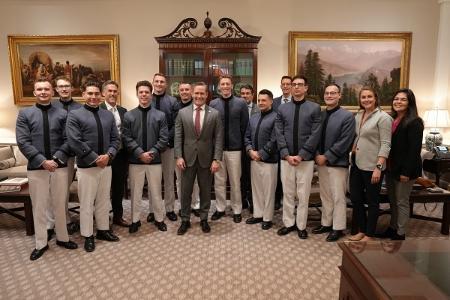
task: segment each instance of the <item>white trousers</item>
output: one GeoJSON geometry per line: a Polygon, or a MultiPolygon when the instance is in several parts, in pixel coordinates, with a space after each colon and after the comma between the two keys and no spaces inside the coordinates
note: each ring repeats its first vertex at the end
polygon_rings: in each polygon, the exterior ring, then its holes
{"type": "Polygon", "coordinates": [[[302,161],[298,166],[292,166],[285,160],[281,160],[281,178],[283,189],[283,222],[286,227],[290,227],[297,223],[298,230],[303,230],[306,228],[308,213],[308,206],[314,167],[314,161],[302,161]],[[294,215],[295,205],[295,200],[296,196],[298,199],[297,213],[296,220],[294,215]]]}
{"type": "MultiPolygon", "coordinates": [[[[194,209],[199,209],[200,207],[199,188],[198,183],[196,178],[194,183],[192,197],[191,208],[194,209]]],[[[180,169],[176,167],[175,169],[176,177],[176,185],[178,197],[179,201],[181,198],[181,173],[180,169]]]]}
{"type": "MultiPolygon", "coordinates": [[[[70,196],[70,186],[73,181],[75,170],[74,165],[75,159],[74,157],[70,157],[67,162],[68,178],[67,176],[68,182],[68,191],[66,199],[66,222],[69,223],[71,222],[71,219],[68,208],[68,204],[70,196]]],[[[53,211],[50,207],[47,211],[47,216],[48,220],[47,225],[47,229],[53,229],[55,226],[55,218],[53,212],[53,211]]]]}
{"type": "Polygon", "coordinates": [[[240,185],[241,171],[241,155],[242,151],[223,151],[223,158],[220,162],[220,166],[219,171],[214,174],[214,185],[217,211],[224,212],[226,208],[226,188],[227,176],[229,177],[230,187],[231,185],[230,197],[231,207],[234,214],[241,214],[242,210],[241,189],[240,185]]]}
{"type": "Polygon", "coordinates": [[[162,197],[161,183],[162,175],[162,168],[161,164],[148,165],[130,164],[129,167],[129,173],[131,196],[131,208],[132,222],[136,223],[140,220],[142,197],[145,178],[147,178],[148,186],[149,203],[151,203],[154,213],[156,222],[162,222],[164,218],[164,209],[162,197]]]}
{"type": "Polygon", "coordinates": [[[110,191],[112,171],[110,166],[103,168],[98,167],[86,168],[78,168],[78,195],[80,202],[80,229],[82,237],[89,237],[93,235],[93,219],[95,214],[95,218],[97,230],[109,230],[109,212],[111,207],[110,196],[110,191]]]}
{"type": "Polygon", "coordinates": [[[55,219],[55,230],[57,240],[65,242],[69,241],[66,224],[66,213],[65,209],[66,197],[68,190],[67,186],[68,184],[67,178],[68,172],[67,168],[57,168],[54,173],[46,170],[31,170],[27,171],[27,176],[29,180],[29,189],[32,206],[35,231],[35,237],[36,249],[43,249],[47,244],[47,211],[51,208],[55,219]]]}
{"type": "MultiPolygon", "coordinates": [[[[161,153],[161,157],[162,173],[164,181],[164,200],[166,211],[169,212],[174,211],[175,194],[174,191],[174,172],[175,168],[174,153],[174,148],[168,148],[163,152],[161,153]]],[[[152,213],[152,207],[150,204],[150,210],[152,213]]]]}
{"type": "Polygon", "coordinates": [[[252,195],[254,212],[253,213],[253,217],[258,218],[263,218],[263,221],[272,221],[274,212],[275,190],[276,190],[277,180],[278,164],[265,163],[252,160],[250,168],[251,174],[252,195]]]}
{"type": "Polygon", "coordinates": [[[345,230],[346,226],[346,192],[349,170],[348,168],[333,167],[323,166],[319,166],[318,169],[319,178],[320,196],[322,203],[322,209],[321,226],[333,226],[333,230],[345,230]]]}

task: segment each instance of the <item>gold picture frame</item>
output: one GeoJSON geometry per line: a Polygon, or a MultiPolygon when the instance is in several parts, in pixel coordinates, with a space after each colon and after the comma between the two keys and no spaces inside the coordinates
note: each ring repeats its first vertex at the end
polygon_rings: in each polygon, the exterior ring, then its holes
{"type": "Polygon", "coordinates": [[[50,36],[8,35],[9,55],[14,99],[14,103],[20,106],[31,105],[35,103],[35,98],[32,93],[34,79],[43,78],[54,80],[57,76],[66,75],[71,79],[73,87],[72,97],[76,100],[81,100],[80,86],[87,80],[94,79],[101,83],[110,79],[120,83],[119,62],[119,40],[118,35],[54,35],[50,36]]]}
{"type": "Polygon", "coordinates": [[[309,32],[289,31],[289,60],[288,70],[290,75],[294,76],[298,74],[305,75],[309,81],[308,95],[313,100],[323,105],[323,87],[333,81],[341,86],[341,105],[355,111],[359,108],[357,98],[359,90],[363,85],[369,85],[375,87],[379,95],[381,106],[390,106],[390,100],[396,89],[408,87],[412,32],[309,32]]]}

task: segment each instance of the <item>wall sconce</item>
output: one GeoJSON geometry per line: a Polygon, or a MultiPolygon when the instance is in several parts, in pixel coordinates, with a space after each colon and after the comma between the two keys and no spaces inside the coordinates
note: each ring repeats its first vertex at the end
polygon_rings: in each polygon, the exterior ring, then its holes
{"type": "Polygon", "coordinates": [[[449,114],[447,109],[434,108],[425,112],[424,119],[425,123],[425,127],[430,129],[429,133],[425,136],[425,146],[428,151],[432,151],[434,147],[442,144],[443,138],[439,130],[441,128],[445,128],[449,127],[449,114]]]}

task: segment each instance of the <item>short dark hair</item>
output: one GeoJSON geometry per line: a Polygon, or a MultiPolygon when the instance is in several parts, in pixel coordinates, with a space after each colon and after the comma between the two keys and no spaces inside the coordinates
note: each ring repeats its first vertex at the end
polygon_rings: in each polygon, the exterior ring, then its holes
{"type": "Polygon", "coordinates": [[[331,86],[333,86],[337,87],[339,93],[341,92],[341,88],[338,84],[334,83],[331,83],[327,84],[324,88],[324,92],[326,89],[327,88],[331,86]]]}
{"type": "Polygon", "coordinates": [[[119,86],[117,82],[113,80],[109,80],[105,81],[102,85],[102,92],[106,87],[108,85],[113,85],[117,87],[115,88],[119,88],[119,86]]]}
{"type": "Polygon", "coordinates": [[[147,80],[142,80],[144,81],[138,81],[136,85],[136,92],[138,91],[139,87],[144,86],[148,87],[150,90],[151,93],[153,91],[153,87],[151,83],[147,80]]]}
{"type": "Polygon", "coordinates": [[[196,82],[192,84],[192,88],[194,91],[195,87],[200,86],[204,86],[207,92],[208,92],[208,87],[206,83],[201,81],[202,82],[196,82]]]}
{"type": "Polygon", "coordinates": [[[101,92],[101,86],[99,82],[95,81],[87,81],[86,83],[81,86],[81,91],[84,92],[86,91],[87,87],[97,87],[101,92]]]}
{"type": "Polygon", "coordinates": [[[265,95],[269,96],[269,98],[273,100],[273,94],[270,90],[266,89],[263,89],[259,91],[258,95],[265,95]]]}
{"type": "Polygon", "coordinates": [[[289,79],[292,83],[293,80],[291,76],[285,75],[283,77],[282,75],[280,82],[281,82],[285,79],[289,79]]]}
{"type": "Polygon", "coordinates": [[[153,79],[157,76],[159,76],[164,77],[167,81],[166,75],[162,73],[158,73],[160,72],[156,73],[155,73],[153,77],[153,79]]]}
{"type": "Polygon", "coordinates": [[[306,77],[302,75],[297,75],[292,78],[292,82],[297,79],[301,79],[304,80],[305,86],[308,86],[308,81],[306,77]]]}
{"type": "Polygon", "coordinates": [[[358,99],[359,106],[361,109],[365,109],[364,108],[361,104],[360,100],[362,92],[365,91],[369,91],[373,93],[374,94],[375,102],[375,107],[378,107],[379,105],[379,100],[378,95],[374,88],[373,88],[369,86],[363,86],[359,92],[358,99]]]}
{"type": "Polygon", "coordinates": [[[231,82],[233,82],[233,79],[231,75],[227,74],[222,74],[224,75],[220,75],[219,78],[218,82],[220,83],[222,79],[230,79],[231,82]]]}
{"type": "Polygon", "coordinates": [[[47,82],[52,86],[53,89],[53,87],[52,82],[48,79],[44,78],[40,78],[40,79],[35,80],[33,84],[33,88],[35,87],[36,83],[47,82]]]}
{"type": "Polygon", "coordinates": [[[55,85],[57,85],[57,81],[59,80],[63,80],[70,83],[71,87],[72,85],[71,81],[67,76],[63,75],[59,75],[61,76],[56,77],[54,80],[55,85]]]}
{"type": "Polygon", "coordinates": [[[248,84],[246,84],[240,87],[240,92],[242,89],[246,89],[250,90],[253,95],[254,91],[254,87],[253,89],[252,85],[248,84]]]}

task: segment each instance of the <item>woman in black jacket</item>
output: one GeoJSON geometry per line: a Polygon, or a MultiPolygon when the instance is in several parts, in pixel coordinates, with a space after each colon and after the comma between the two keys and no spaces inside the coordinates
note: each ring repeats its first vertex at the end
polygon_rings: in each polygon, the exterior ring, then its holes
{"type": "Polygon", "coordinates": [[[386,180],[391,209],[391,218],[390,225],[383,235],[394,240],[404,240],[406,227],[409,219],[409,198],[415,179],[421,175],[422,169],[421,151],[422,145],[422,139],[424,127],[422,119],[418,115],[415,96],[411,89],[400,89],[394,95],[392,102],[392,116],[394,120],[392,126],[391,150],[388,160],[387,167],[386,180]]]}

